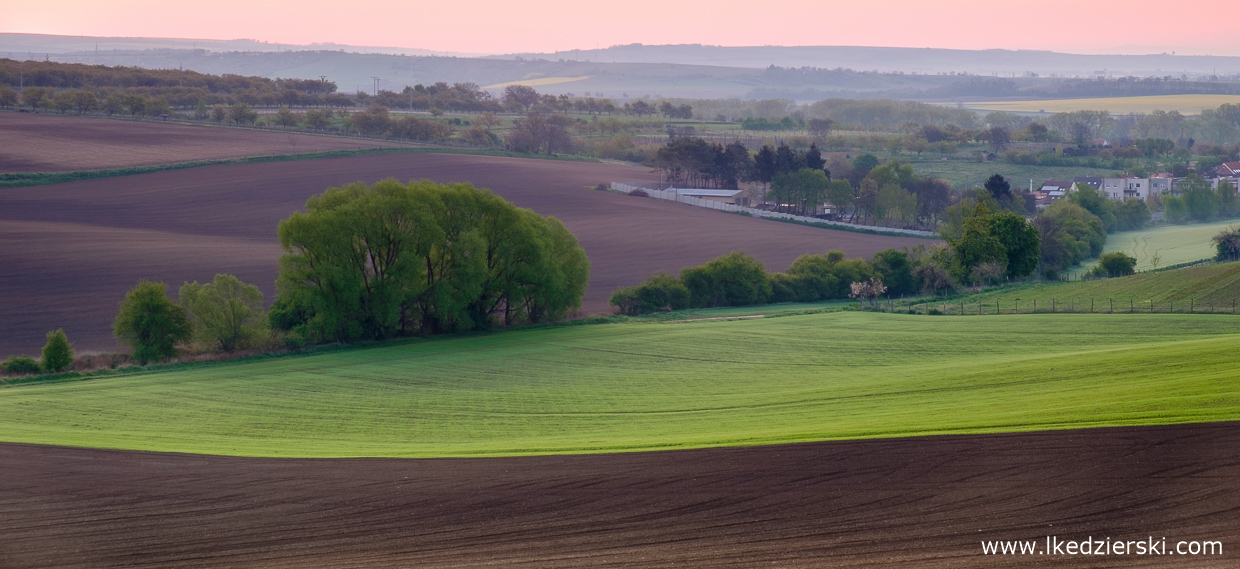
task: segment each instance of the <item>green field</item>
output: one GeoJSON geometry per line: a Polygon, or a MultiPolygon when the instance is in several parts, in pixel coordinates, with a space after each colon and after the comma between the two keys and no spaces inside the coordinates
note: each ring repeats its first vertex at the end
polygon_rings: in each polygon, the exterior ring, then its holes
{"type": "MultiPolygon", "coordinates": [[[[1232,220],[1199,224],[1177,225],[1165,225],[1154,228],[1136,231],[1122,232],[1108,235],[1104,252],[1122,251],[1138,259],[1136,270],[1141,271],[1155,268],[1151,263],[1156,252],[1160,258],[1159,266],[1164,267],[1197,261],[1214,257],[1215,249],[1211,241],[1216,234],[1233,226],[1240,225],[1240,220],[1232,220]]],[[[1093,262],[1084,268],[1090,268],[1093,262]]]]}
{"type": "MultiPolygon", "coordinates": [[[[1019,299],[1019,311],[1030,312],[1036,300],[1038,312],[1050,312],[1054,300],[1056,311],[1061,312],[1070,309],[1076,312],[1089,312],[1091,299],[1096,313],[1109,311],[1113,299],[1116,312],[1150,312],[1152,303],[1155,312],[1208,312],[1231,313],[1233,302],[1237,303],[1237,314],[1240,314],[1240,263],[1229,263],[1185,268],[1176,270],[1141,273],[1127,277],[1056,283],[1044,283],[995,288],[964,297],[966,313],[973,314],[977,311],[976,302],[988,303],[987,313],[993,314],[995,301],[1006,311],[1014,310],[1019,299]]],[[[960,312],[958,299],[947,307],[955,313],[960,312]]]]}
{"type": "Polygon", "coordinates": [[[1231,420],[1240,419],[1240,382],[1235,381],[1240,320],[1227,316],[1135,315],[1029,315],[983,318],[933,317],[855,311],[756,319],[685,322],[642,321],[520,330],[478,336],[408,341],[367,349],[192,368],[0,387],[0,441],[251,456],[473,456],[628,451],[876,437],[1231,420]]]}
{"type": "Polygon", "coordinates": [[[1157,110],[1174,111],[1189,115],[1199,114],[1203,109],[1214,109],[1224,104],[1240,104],[1240,96],[1234,95],[1202,94],[1184,94],[1182,95],[1166,95],[1039,100],[975,102],[963,103],[968,108],[980,111],[999,111],[1029,113],[1046,113],[1069,112],[1084,110],[1108,111],[1114,114],[1147,113],[1157,110]]]}

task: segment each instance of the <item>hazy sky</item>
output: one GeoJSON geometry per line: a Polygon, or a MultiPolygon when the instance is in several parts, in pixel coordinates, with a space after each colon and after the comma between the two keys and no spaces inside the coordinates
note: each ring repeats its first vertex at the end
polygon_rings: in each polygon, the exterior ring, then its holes
{"type": "Polygon", "coordinates": [[[656,44],[699,43],[717,45],[851,45],[912,47],[1036,49],[1071,52],[1144,53],[1174,49],[1179,53],[1240,55],[1240,28],[1235,0],[1041,0],[1017,2],[1001,0],[788,0],[769,2],[753,0],[619,0],[611,3],[582,0],[469,1],[377,0],[356,3],[319,0],[215,0],[208,2],[169,2],[165,0],[60,0],[56,2],[7,2],[0,16],[0,32],[221,39],[253,39],[283,43],[327,42],[479,53],[542,52],[633,43],[656,44]]]}

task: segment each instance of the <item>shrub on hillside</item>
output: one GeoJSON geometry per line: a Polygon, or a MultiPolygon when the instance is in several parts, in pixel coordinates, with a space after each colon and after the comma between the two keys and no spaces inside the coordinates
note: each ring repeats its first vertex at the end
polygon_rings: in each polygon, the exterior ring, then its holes
{"type": "Polygon", "coordinates": [[[1216,248],[1216,260],[1222,261],[1227,260],[1237,260],[1240,256],[1240,227],[1232,226],[1214,236],[1212,240],[1216,248]]]}
{"type": "Polygon", "coordinates": [[[786,272],[772,276],[772,302],[814,302],[847,298],[850,292],[850,283],[865,280],[875,276],[875,268],[863,259],[845,259],[842,251],[832,250],[824,255],[803,255],[795,260],[786,272]]]}
{"type": "Polygon", "coordinates": [[[649,197],[649,194],[645,191],[641,189],[634,189],[630,191],[629,190],[628,195],[632,196],[641,197],[649,197]]]}
{"type": "Polygon", "coordinates": [[[74,354],[72,346],[68,341],[63,329],[58,329],[47,334],[47,341],[42,350],[42,359],[41,364],[43,369],[53,373],[61,371],[73,364],[74,354]]]}
{"type": "Polygon", "coordinates": [[[1099,277],[1112,277],[1125,276],[1134,274],[1137,259],[1122,252],[1114,252],[1101,255],[1097,265],[1090,271],[1089,275],[1099,277]]]}
{"type": "Polygon", "coordinates": [[[4,362],[0,363],[0,369],[7,373],[17,375],[32,374],[39,373],[41,369],[38,362],[29,356],[23,355],[15,355],[7,358],[4,362]]]}
{"type": "Polygon", "coordinates": [[[916,268],[913,274],[919,284],[920,289],[923,293],[937,296],[952,293],[955,289],[955,283],[948,270],[937,264],[931,263],[924,263],[916,268]]]}
{"type": "Polygon", "coordinates": [[[770,279],[761,262],[746,253],[737,251],[711,261],[703,265],[684,269],[681,274],[681,281],[690,293],[690,304],[695,307],[741,306],[746,305],[763,304],[769,301],[772,291],[770,279]]]}
{"type": "Polygon", "coordinates": [[[674,276],[661,272],[649,278],[641,285],[619,289],[611,297],[610,304],[619,308],[622,314],[633,316],[662,311],[681,310],[689,307],[690,292],[680,280],[674,276]]]}

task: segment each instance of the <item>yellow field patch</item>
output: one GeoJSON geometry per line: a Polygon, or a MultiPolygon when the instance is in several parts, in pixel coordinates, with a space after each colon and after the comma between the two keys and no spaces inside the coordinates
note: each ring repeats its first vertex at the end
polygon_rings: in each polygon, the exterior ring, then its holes
{"type": "Polygon", "coordinates": [[[1183,114],[1198,114],[1204,109],[1214,109],[1223,104],[1240,104],[1240,95],[1207,95],[1179,95],[1091,98],[1051,100],[1001,101],[962,103],[965,107],[980,111],[997,111],[1033,113],[1042,112],[1051,113],[1080,111],[1078,110],[1108,111],[1115,114],[1148,113],[1154,110],[1177,111],[1183,114]]]}
{"type": "Polygon", "coordinates": [[[523,85],[533,87],[551,85],[574,82],[591,78],[587,75],[586,76],[570,77],[547,77],[527,79],[498,83],[484,87],[486,89],[501,89],[511,85],[523,85]]]}

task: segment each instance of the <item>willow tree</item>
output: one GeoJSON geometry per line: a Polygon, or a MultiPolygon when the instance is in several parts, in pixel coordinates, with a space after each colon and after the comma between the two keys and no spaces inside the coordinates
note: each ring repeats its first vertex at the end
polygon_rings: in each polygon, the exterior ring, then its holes
{"type": "Polygon", "coordinates": [[[451,332],[560,317],[579,307],[588,275],[588,261],[574,237],[559,222],[516,207],[489,192],[466,184],[437,184],[426,180],[402,184],[389,178],[372,186],[358,182],[310,198],[305,210],[279,223],[279,237],[284,250],[272,321],[277,327],[302,330],[310,339],[347,340],[451,332]]]}

